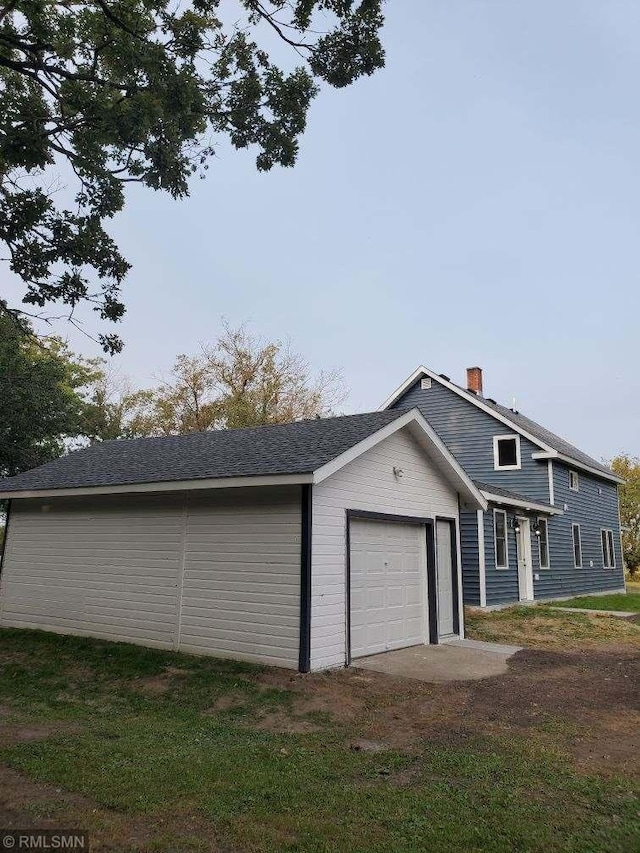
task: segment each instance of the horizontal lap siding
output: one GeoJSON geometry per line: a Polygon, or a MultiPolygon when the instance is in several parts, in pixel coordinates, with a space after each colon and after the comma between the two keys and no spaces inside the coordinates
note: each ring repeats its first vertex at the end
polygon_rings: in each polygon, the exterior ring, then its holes
{"type": "Polygon", "coordinates": [[[299,486],[285,489],[233,489],[187,495],[52,499],[47,501],[13,500],[0,599],[0,623],[7,626],[28,627],[137,643],[294,667],[298,666],[301,510],[299,486]]]}
{"type": "Polygon", "coordinates": [[[480,606],[479,554],[478,547],[478,528],[477,511],[460,513],[460,530],[462,565],[463,589],[464,604],[480,606]]]}
{"type": "Polygon", "coordinates": [[[433,380],[430,389],[422,390],[418,381],[393,406],[403,410],[418,407],[458,461],[472,478],[510,490],[549,503],[549,495],[547,463],[533,460],[531,454],[540,450],[539,446],[521,436],[521,469],[510,471],[494,471],[493,436],[514,434],[518,431],[504,424],[474,404],[433,380]]]}
{"type": "Polygon", "coordinates": [[[311,663],[312,670],[344,665],[346,642],[346,508],[420,517],[432,517],[436,515],[458,517],[457,494],[439,471],[433,467],[406,428],[396,433],[349,464],[323,482],[313,487],[312,582],[311,663]],[[403,468],[404,476],[398,481],[393,473],[393,466],[403,468]]]}
{"type": "Polygon", "coordinates": [[[238,489],[231,495],[191,496],[188,504],[180,634],[180,646],[182,650],[292,667],[298,667],[299,638],[301,529],[301,503],[299,486],[279,489],[238,489]]]}
{"type": "Polygon", "coordinates": [[[173,645],[177,615],[177,596],[183,525],[182,499],[161,497],[84,499],[13,500],[2,578],[0,605],[0,623],[5,626],[37,628],[59,632],[94,636],[167,648],[173,645]]]}
{"type": "Polygon", "coordinates": [[[507,511],[507,530],[508,568],[501,569],[496,567],[495,550],[494,507],[490,504],[489,511],[484,514],[486,601],[487,606],[511,603],[515,603],[519,600],[518,565],[516,534],[510,524],[514,510],[508,507],[498,507],[507,511]]]}
{"type": "Polygon", "coordinates": [[[565,511],[563,515],[549,519],[549,532],[550,569],[539,569],[540,579],[534,583],[535,597],[542,599],[623,588],[624,578],[620,539],[620,524],[618,510],[618,495],[616,485],[579,471],[579,492],[569,490],[569,466],[553,461],[553,472],[556,507],[565,511]],[[604,568],[600,532],[601,528],[613,529],[616,560],[616,568],[604,568]],[[581,524],[583,567],[579,568],[574,567],[572,529],[574,523],[581,524]]]}

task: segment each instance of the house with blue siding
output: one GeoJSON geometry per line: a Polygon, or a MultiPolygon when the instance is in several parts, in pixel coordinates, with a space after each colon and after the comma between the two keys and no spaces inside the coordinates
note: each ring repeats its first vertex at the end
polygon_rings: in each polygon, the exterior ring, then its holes
{"type": "Polygon", "coordinates": [[[460,508],[460,537],[464,603],[483,608],[584,594],[624,590],[624,571],[621,545],[618,486],[622,481],[614,472],[531,419],[484,396],[482,371],[479,367],[468,368],[466,387],[453,383],[450,378],[421,366],[386,400],[381,409],[419,410],[488,501],[488,510],[460,508]]]}

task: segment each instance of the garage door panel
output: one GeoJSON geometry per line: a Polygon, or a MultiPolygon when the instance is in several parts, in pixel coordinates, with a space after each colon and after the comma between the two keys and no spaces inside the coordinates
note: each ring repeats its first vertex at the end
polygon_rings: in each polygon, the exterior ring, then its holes
{"type": "Polygon", "coordinates": [[[426,642],[426,540],[423,526],[393,522],[353,519],[350,526],[351,610],[351,657],[357,657],[426,642]]]}

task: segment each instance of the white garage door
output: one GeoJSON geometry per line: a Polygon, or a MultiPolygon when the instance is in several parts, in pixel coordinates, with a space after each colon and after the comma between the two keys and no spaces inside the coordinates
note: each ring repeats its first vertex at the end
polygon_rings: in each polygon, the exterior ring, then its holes
{"type": "Polygon", "coordinates": [[[398,648],[425,643],[427,634],[426,601],[426,539],[424,526],[375,520],[353,519],[350,524],[351,618],[351,654],[354,658],[398,648]]]}

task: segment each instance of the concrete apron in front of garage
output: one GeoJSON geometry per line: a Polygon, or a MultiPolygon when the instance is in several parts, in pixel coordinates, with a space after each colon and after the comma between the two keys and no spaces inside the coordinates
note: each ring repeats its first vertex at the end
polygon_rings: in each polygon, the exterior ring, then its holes
{"type": "Polygon", "coordinates": [[[505,673],[508,667],[506,661],[522,647],[495,644],[469,640],[455,640],[448,643],[414,646],[357,659],[351,664],[355,668],[366,669],[395,676],[411,678],[428,682],[439,682],[477,680],[505,673]]]}

